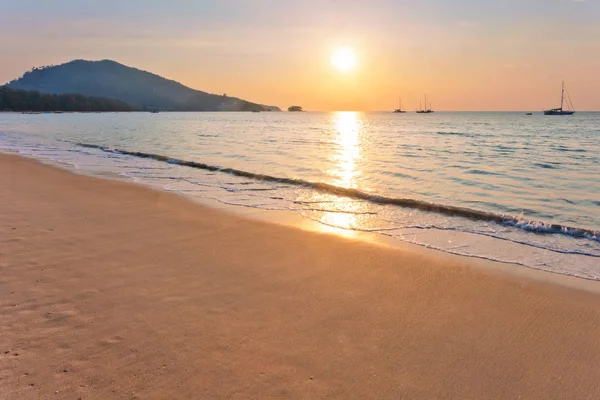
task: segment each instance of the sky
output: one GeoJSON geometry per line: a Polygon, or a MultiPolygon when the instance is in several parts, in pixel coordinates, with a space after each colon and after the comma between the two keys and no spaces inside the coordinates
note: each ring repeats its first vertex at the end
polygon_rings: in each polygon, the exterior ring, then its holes
{"type": "Polygon", "coordinates": [[[0,0],[0,84],[10,81],[35,66],[59,64],[75,59],[110,59],[178,81],[195,89],[238,97],[259,103],[280,106],[299,105],[308,110],[351,110],[382,111],[396,108],[401,95],[404,109],[413,110],[419,107],[419,101],[425,93],[436,110],[539,110],[559,106],[561,81],[565,80],[576,110],[600,110],[600,0],[269,0],[0,0]],[[357,65],[345,73],[332,66],[330,56],[338,47],[349,47],[356,53],[357,65]]]}

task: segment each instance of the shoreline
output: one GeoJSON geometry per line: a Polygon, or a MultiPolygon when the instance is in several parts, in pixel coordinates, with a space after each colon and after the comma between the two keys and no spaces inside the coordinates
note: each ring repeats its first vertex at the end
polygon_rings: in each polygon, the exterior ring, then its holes
{"type": "Polygon", "coordinates": [[[85,170],[78,169],[71,164],[49,159],[41,159],[30,157],[14,152],[0,152],[0,156],[7,154],[28,159],[38,163],[79,175],[131,184],[144,188],[174,195],[196,204],[216,209],[242,217],[283,226],[301,229],[306,231],[329,234],[353,240],[362,241],[391,248],[423,253],[440,260],[447,260],[467,263],[480,268],[518,277],[556,284],[593,292],[600,293],[600,280],[591,279],[537,268],[520,264],[487,259],[482,257],[454,254],[441,250],[366,231],[344,229],[326,225],[304,217],[291,211],[279,210],[266,210],[226,204],[214,199],[206,198],[191,198],[176,191],[171,191],[141,183],[114,173],[85,170]]]}
{"type": "MultiPolygon", "coordinates": [[[[188,198],[182,194],[171,192],[176,195],[198,204],[217,209],[243,217],[287,227],[295,228],[314,233],[322,233],[360,242],[365,242],[392,249],[403,250],[420,253],[441,261],[449,261],[468,264],[479,269],[495,273],[506,274],[510,276],[554,284],[596,293],[600,293],[600,281],[536,268],[513,263],[503,262],[473,256],[459,255],[432,248],[369,232],[349,230],[324,225],[291,212],[255,209],[250,209],[223,204],[216,200],[208,199],[197,200],[188,198]]],[[[143,184],[138,184],[143,187],[148,187],[143,184]]]]}
{"type": "Polygon", "coordinates": [[[290,398],[374,399],[389,398],[429,399],[433,398],[542,399],[591,398],[600,397],[600,338],[595,333],[600,325],[600,294],[484,268],[456,256],[438,257],[422,248],[402,249],[260,221],[198,204],[184,197],[140,185],[80,175],[19,156],[0,154],[0,195],[0,351],[0,391],[5,399],[36,398],[184,398],[290,398]]]}

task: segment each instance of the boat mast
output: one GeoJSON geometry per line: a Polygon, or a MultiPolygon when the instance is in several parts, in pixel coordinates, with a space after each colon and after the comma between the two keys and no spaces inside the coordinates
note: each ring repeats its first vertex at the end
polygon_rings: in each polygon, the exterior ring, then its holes
{"type": "Polygon", "coordinates": [[[561,111],[563,110],[564,96],[564,80],[562,83],[561,101],[561,105],[560,109],[561,111]]]}
{"type": "Polygon", "coordinates": [[[424,97],[425,103],[424,101],[425,110],[427,110],[427,98],[425,93],[424,97]]]}

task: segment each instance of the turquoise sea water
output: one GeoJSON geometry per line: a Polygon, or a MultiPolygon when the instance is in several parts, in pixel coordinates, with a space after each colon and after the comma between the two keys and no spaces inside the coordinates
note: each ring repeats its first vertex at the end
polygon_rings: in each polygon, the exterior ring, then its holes
{"type": "Polygon", "coordinates": [[[174,191],[199,199],[214,199],[227,204],[271,210],[289,210],[321,224],[341,228],[349,232],[368,231],[457,254],[484,258],[593,279],[600,279],[600,113],[578,113],[571,117],[527,116],[523,113],[462,113],[408,114],[343,112],[339,113],[172,113],[0,115],[0,150],[17,151],[32,157],[64,162],[82,170],[116,173],[142,183],[174,191]]]}

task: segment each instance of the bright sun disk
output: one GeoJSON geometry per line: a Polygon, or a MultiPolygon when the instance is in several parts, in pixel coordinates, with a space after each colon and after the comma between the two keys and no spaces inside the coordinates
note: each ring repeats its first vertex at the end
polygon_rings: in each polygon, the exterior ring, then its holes
{"type": "Polygon", "coordinates": [[[336,49],[332,54],[331,59],[332,65],[337,69],[343,72],[351,70],[357,64],[356,55],[353,49],[345,47],[336,49]]]}

